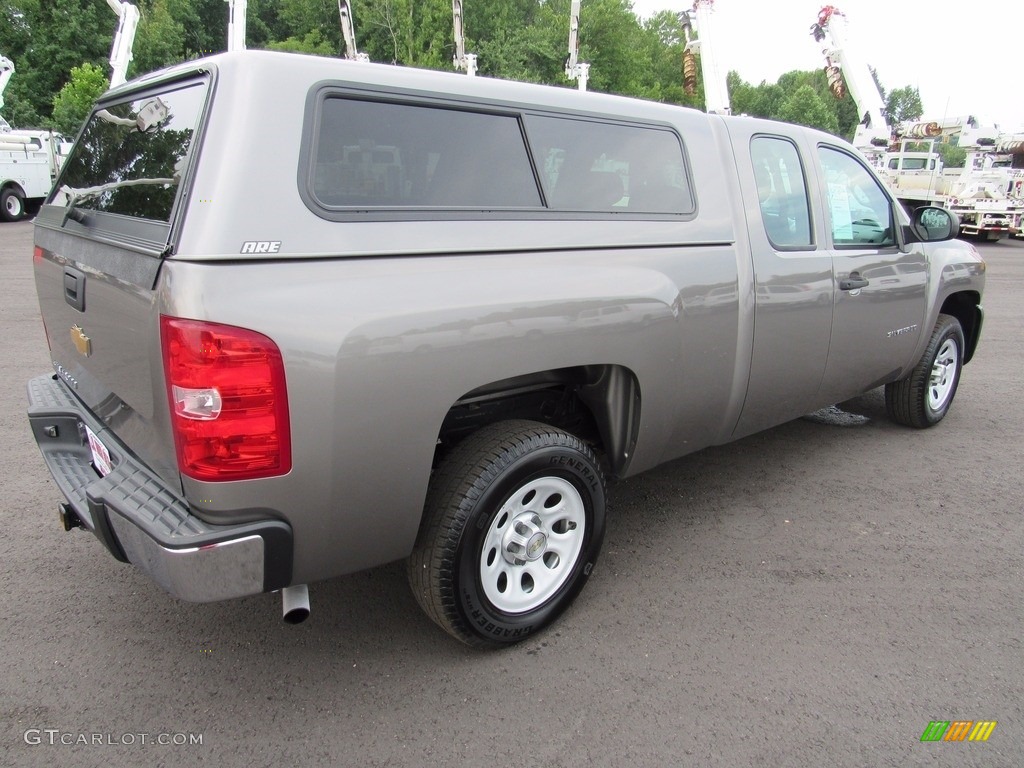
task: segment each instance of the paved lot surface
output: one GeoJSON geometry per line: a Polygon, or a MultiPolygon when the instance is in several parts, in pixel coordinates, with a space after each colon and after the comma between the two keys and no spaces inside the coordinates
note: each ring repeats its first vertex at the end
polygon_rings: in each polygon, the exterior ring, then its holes
{"type": "Polygon", "coordinates": [[[410,766],[427,764],[478,766],[1024,766],[1024,612],[1021,600],[1024,486],[1024,241],[982,246],[989,263],[987,319],[980,351],[965,373],[954,408],[940,428],[919,432],[888,424],[879,391],[844,406],[868,418],[848,427],[800,420],[727,447],[707,450],[614,487],[604,554],[584,594],[554,628],[521,646],[487,654],[459,647],[418,612],[398,564],[312,587],[313,617],[298,628],[281,624],[277,595],[199,606],[176,602],[136,571],[115,561],[87,533],[59,531],[55,510],[59,497],[26,428],[24,382],[49,366],[31,275],[31,224],[0,225],[0,595],[0,765],[410,766]],[[920,743],[920,736],[932,720],[998,720],[988,743],[920,743]],[[162,733],[171,741],[201,737],[202,744],[155,744],[162,733]]]}

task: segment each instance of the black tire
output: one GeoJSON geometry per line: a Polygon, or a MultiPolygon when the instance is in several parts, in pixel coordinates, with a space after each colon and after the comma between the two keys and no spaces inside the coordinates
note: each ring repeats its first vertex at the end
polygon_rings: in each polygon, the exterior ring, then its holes
{"type": "Polygon", "coordinates": [[[925,428],[935,425],[943,419],[951,406],[958,386],[963,363],[965,343],[962,329],[958,320],[953,316],[940,314],[928,345],[922,358],[908,376],[885,386],[886,409],[889,416],[894,422],[917,428],[925,428]]]}
{"type": "Polygon", "coordinates": [[[25,204],[25,200],[22,194],[16,188],[8,188],[0,192],[0,217],[3,221],[12,222],[18,221],[24,217],[26,211],[25,204]]]}
{"type": "Polygon", "coordinates": [[[439,465],[428,492],[423,522],[407,568],[410,585],[419,604],[431,619],[456,638],[472,646],[499,646],[518,642],[555,620],[577,596],[590,574],[600,550],[605,526],[605,481],[594,452],[578,438],[553,427],[529,421],[506,421],[485,427],[464,440],[439,465]]]}

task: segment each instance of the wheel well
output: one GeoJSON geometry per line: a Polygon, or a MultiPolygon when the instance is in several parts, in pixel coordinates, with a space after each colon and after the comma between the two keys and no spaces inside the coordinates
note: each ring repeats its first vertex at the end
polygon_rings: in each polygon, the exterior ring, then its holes
{"type": "Polygon", "coordinates": [[[577,436],[591,445],[601,458],[606,472],[613,477],[622,475],[631,460],[639,426],[640,392],[636,377],[625,367],[613,365],[592,365],[543,371],[501,380],[477,388],[460,398],[449,410],[442,424],[434,464],[464,438],[488,424],[511,419],[527,419],[555,426],[577,436]]]}
{"type": "Polygon", "coordinates": [[[939,311],[943,314],[947,314],[957,318],[964,332],[965,346],[964,364],[969,362],[973,356],[979,340],[982,322],[982,312],[980,306],[980,295],[976,292],[960,292],[947,297],[939,311]]]}

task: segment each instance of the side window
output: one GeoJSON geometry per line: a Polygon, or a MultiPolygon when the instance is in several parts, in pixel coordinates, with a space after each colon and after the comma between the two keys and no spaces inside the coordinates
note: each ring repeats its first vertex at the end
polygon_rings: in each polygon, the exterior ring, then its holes
{"type": "Polygon", "coordinates": [[[319,203],[328,208],[345,209],[432,207],[481,209],[486,208],[541,208],[540,194],[517,117],[513,116],[400,103],[329,97],[322,103],[309,190],[319,203]]]}
{"type": "Polygon", "coordinates": [[[622,212],[681,214],[694,212],[694,201],[686,173],[681,144],[676,134],[669,130],[565,118],[528,115],[526,119],[527,131],[550,208],[569,211],[622,212]]]}
{"type": "Polygon", "coordinates": [[[787,139],[759,136],[751,140],[751,153],[762,219],[770,242],[777,248],[806,248],[813,245],[809,211],[809,204],[803,168],[795,145],[787,139]]]}
{"type": "Polygon", "coordinates": [[[896,245],[890,200],[876,180],[862,163],[847,153],[821,145],[818,150],[825,177],[833,240],[835,246],[863,246],[890,247],[896,245]]]}

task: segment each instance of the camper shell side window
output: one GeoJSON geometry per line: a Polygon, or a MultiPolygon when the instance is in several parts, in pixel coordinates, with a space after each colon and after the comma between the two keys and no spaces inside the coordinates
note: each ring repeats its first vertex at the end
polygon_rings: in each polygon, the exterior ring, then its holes
{"type": "Polygon", "coordinates": [[[327,209],[404,208],[496,208],[501,209],[540,208],[540,195],[517,116],[407,103],[332,97],[324,100],[320,108],[311,185],[314,198],[327,209]]]}
{"type": "Polygon", "coordinates": [[[536,158],[549,207],[555,210],[668,214],[692,214],[696,208],[678,135],[668,129],[574,118],[529,114],[526,118],[527,133],[536,158]]]}
{"type": "Polygon", "coordinates": [[[314,213],[329,220],[372,219],[504,218],[621,216],[635,214],[635,218],[692,217],[696,207],[681,138],[669,127],[549,114],[489,104],[475,108],[412,97],[372,97],[323,86],[309,98],[298,179],[300,195],[314,213]]]}

